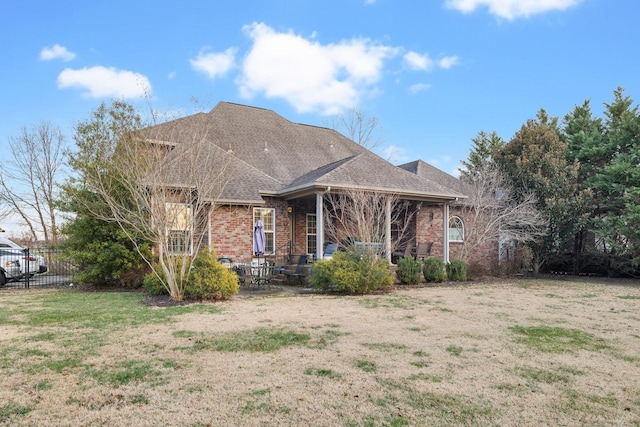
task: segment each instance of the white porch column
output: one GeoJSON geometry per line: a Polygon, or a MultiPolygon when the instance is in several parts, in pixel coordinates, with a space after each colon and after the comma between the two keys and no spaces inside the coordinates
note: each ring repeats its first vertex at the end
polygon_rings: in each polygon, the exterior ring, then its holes
{"type": "Polygon", "coordinates": [[[319,192],[316,195],[316,259],[318,260],[322,259],[323,255],[324,241],[324,234],[323,201],[323,193],[319,192]]]}
{"type": "Polygon", "coordinates": [[[387,260],[391,265],[391,258],[392,254],[391,253],[391,199],[387,198],[386,202],[385,213],[385,251],[387,260]]]}
{"type": "Polygon", "coordinates": [[[445,202],[443,206],[443,260],[445,264],[449,262],[449,237],[448,233],[449,229],[448,224],[449,226],[449,202],[445,202]]]}

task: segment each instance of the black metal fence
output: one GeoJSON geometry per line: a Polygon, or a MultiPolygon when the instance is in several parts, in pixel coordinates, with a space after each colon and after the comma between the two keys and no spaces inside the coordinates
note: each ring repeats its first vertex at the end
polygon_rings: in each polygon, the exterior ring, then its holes
{"type": "MultiPolygon", "coordinates": [[[[5,287],[24,288],[69,286],[72,282],[72,276],[76,268],[70,261],[64,259],[61,249],[43,248],[36,248],[27,250],[30,262],[38,263],[38,273],[26,276],[17,280],[11,280],[6,283],[5,287]]],[[[24,270],[33,272],[35,268],[31,266],[24,270]]]]}

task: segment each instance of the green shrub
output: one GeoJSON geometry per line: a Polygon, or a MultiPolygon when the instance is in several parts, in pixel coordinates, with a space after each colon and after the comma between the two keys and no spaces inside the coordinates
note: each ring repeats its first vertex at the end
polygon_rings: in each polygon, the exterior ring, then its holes
{"type": "Polygon", "coordinates": [[[185,297],[189,298],[208,299],[227,299],[239,292],[238,276],[231,270],[218,261],[214,252],[207,249],[203,249],[194,260],[185,290],[185,297]]]}
{"type": "Polygon", "coordinates": [[[157,276],[164,277],[163,270],[159,264],[155,264],[153,267],[153,271],[145,275],[143,282],[143,287],[146,293],[150,295],[168,295],[169,293],[165,286],[160,280],[157,276]]]}
{"type": "Polygon", "coordinates": [[[436,282],[443,282],[446,278],[445,268],[444,261],[438,258],[434,257],[429,257],[424,260],[423,265],[423,274],[426,281],[431,283],[436,282]]]}
{"type": "Polygon", "coordinates": [[[383,258],[378,258],[370,254],[353,252],[338,252],[329,260],[322,260],[315,263],[310,279],[310,283],[313,288],[323,291],[334,291],[343,293],[360,294],[369,293],[393,285],[393,278],[387,260],[383,258]]]}
{"type": "Polygon", "coordinates": [[[407,257],[405,258],[399,258],[397,266],[396,275],[399,281],[403,284],[416,284],[420,282],[421,275],[422,271],[422,267],[421,262],[411,257],[407,257]]]}
{"type": "Polygon", "coordinates": [[[68,194],[60,201],[64,206],[63,210],[76,213],[73,219],[63,225],[62,232],[68,237],[58,246],[62,251],[63,259],[72,262],[76,267],[73,272],[73,282],[81,285],[104,286],[115,286],[137,288],[142,285],[144,276],[148,271],[146,263],[143,259],[151,256],[151,246],[148,242],[138,241],[138,248],[143,255],[142,257],[128,236],[134,231],[130,230],[126,233],[114,222],[101,221],[89,213],[97,211],[104,207],[92,192],[77,189],[73,191],[69,188],[73,195],[68,194]],[[91,205],[90,210],[85,203],[91,205]]]}
{"type": "MultiPolygon", "coordinates": [[[[184,293],[184,298],[201,299],[227,299],[239,292],[238,276],[231,270],[218,261],[214,252],[204,248],[193,261],[190,272],[185,282],[184,293]]],[[[164,273],[160,265],[156,264],[153,269],[155,271],[146,275],[143,282],[143,286],[146,292],[151,295],[162,295],[170,293],[158,277],[164,277],[164,273]]],[[[180,261],[175,269],[180,270],[180,261]]]]}
{"type": "Polygon", "coordinates": [[[455,259],[446,265],[447,276],[449,281],[467,281],[467,264],[463,261],[459,259],[455,259]]]}

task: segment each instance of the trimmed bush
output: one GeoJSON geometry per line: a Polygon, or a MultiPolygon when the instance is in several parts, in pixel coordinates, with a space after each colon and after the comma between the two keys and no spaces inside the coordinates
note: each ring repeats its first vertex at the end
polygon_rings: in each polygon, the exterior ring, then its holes
{"type": "MultiPolygon", "coordinates": [[[[204,248],[193,261],[190,273],[185,282],[184,293],[185,298],[209,300],[214,299],[227,299],[239,292],[238,275],[218,261],[214,252],[204,248]]],[[[154,267],[154,272],[147,274],[144,279],[143,286],[146,292],[151,295],[161,295],[170,293],[157,276],[164,277],[164,273],[160,265],[156,264],[154,267]]]]}
{"type": "Polygon", "coordinates": [[[417,284],[420,282],[422,270],[422,265],[419,261],[411,257],[404,258],[399,258],[397,266],[396,275],[399,281],[403,284],[417,284]]]}
{"type": "Polygon", "coordinates": [[[467,264],[463,261],[459,259],[456,259],[447,264],[446,268],[448,280],[453,281],[467,281],[467,264]]]}
{"type": "Polygon", "coordinates": [[[185,290],[185,297],[203,299],[207,300],[212,299],[227,299],[239,292],[239,287],[238,276],[231,270],[218,261],[214,252],[207,249],[202,249],[193,263],[191,273],[189,276],[185,290]]]}
{"type": "Polygon", "coordinates": [[[426,281],[432,283],[437,283],[445,281],[446,277],[445,266],[444,261],[438,258],[434,257],[429,257],[424,260],[423,265],[423,274],[426,281]]]}
{"type": "Polygon", "coordinates": [[[366,294],[393,285],[393,278],[387,260],[355,252],[337,252],[331,260],[322,260],[315,263],[309,284],[314,288],[325,292],[331,291],[354,294],[366,294]]]}

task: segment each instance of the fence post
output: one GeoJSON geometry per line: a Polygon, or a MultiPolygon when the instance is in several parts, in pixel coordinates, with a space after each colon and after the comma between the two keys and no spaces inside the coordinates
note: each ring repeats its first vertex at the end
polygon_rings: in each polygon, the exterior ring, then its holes
{"type": "Polygon", "coordinates": [[[25,266],[26,270],[25,283],[25,288],[29,289],[30,281],[30,257],[31,259],[29,247],[28,249],[27,247],[24,252],[25,254],[26,265],[25,266]]]}

